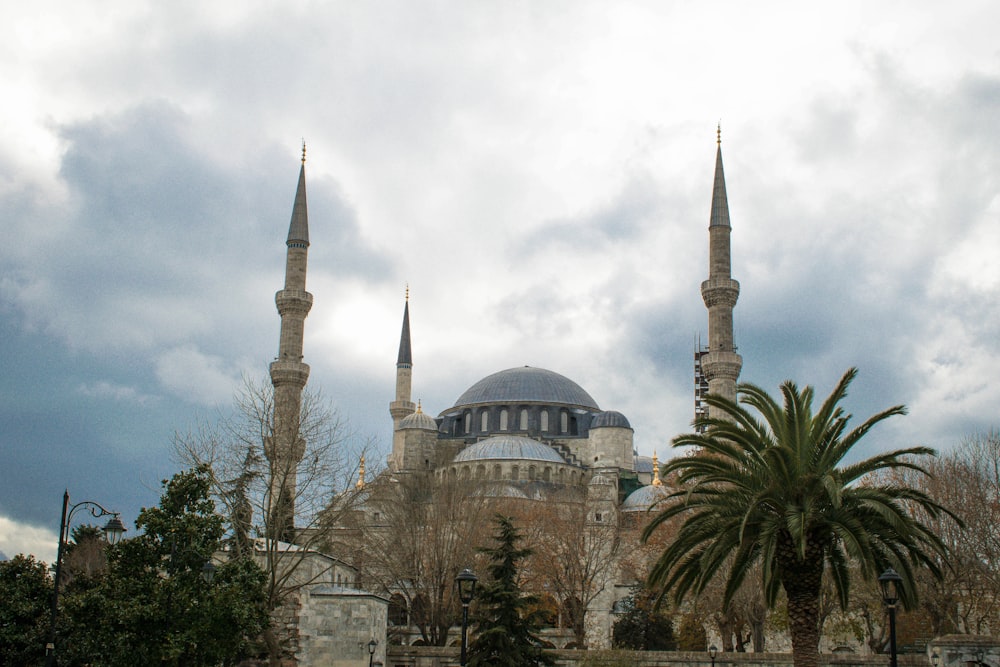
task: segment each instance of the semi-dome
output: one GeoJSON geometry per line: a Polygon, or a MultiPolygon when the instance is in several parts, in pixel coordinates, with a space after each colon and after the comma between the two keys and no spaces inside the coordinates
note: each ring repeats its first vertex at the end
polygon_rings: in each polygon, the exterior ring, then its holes
{"type": "Polygon", "coordinates": [[[593,417],[590,428],[593,429],[611,427],[632,429],[628,419],[622,413],[615,411],[605,411],[597,414],[593,417]]]}
{"type": "Polygon", "coordinates": [[[644,512],[648,510],[655,504],[667,496],[669,492],[665,486],[659,485],[648,485],[639,488],[633,492],[625,499],[620,508],[622,512],[644,512]]]}
{"type": "Polygon", "coordinates": [[[459,397],[454,407],[488,403],[537,403],[576,406],[593,410],[600,410],[596,402],[586,391],[573,381],[557,373],[544,369],[525,366],[505,370],[490,375],[474,384],[459,397]]]}
{"type": "Polygon", "coordinates": [[[455,463],[485,460],[531,460],[563,464],[567,463],[552,447],[523,436],[495,436],[478,442],[462,450],[454,459],[455,463]]]}

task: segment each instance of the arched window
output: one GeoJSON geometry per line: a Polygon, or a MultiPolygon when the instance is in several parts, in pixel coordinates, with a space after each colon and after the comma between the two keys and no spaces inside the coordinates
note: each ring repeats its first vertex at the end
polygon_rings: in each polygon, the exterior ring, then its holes
{"type": "Polygon", "coordinates": [[[569,426],[569,414],[565,411],[560,411],[560,432],[565,434],[568,430],[569,426]]]}
{"type": "Polygon", "coordinates": [[[484,479],[486,474],[486,470],[485,465],[481,464],[476,467],[476,479],[484,479]]]}
{"type": "Polygon", "coordinates": [[[540,430],[543,432],[547,432],[549,429],[549,415],[548,410],[543,409],[540,413],[540,430]]]}
{"type": "Polygon", "coordinates": [[[528,476],[529,480],[535,480],[536,478],[536,467],[532,465],[533,466],[529,466],[528,472],[528,476]]]}
{"type": "Polygon", "coordinates": [[[498,480],[502,479],[502,466],[498,464],[494,466],[493,479],[498,480]]]}
{"type": "Polygon", "coordinates": [[[500,410],[499,419],[499,427],[501,431],[506,431],[508,428],[508,409],[504,408],[500,410]]]}
{"type": "Polygon", "coordinates": [[[519,468],[517,465],[513,465],[511,469],[511,480],[514,481],[518,481],[519,479],[519,468]]]}
{"type": "Polygon", "coordinates": [[[551,481],[551,468],[547,466],[546,466],[543,471],[543,480],[547,482],[551,481]]]}
{"type": "Polygon", "coordinates": [[[466,412],[465,415],[464,433],[471,433],[471,412],[466,412]]]}
{"type": "Polygon", "coordinates": [[[489,416],[488,412],[484,410],[481,414],[481,431],[485,433],[488,429],[489,423],[489,416]]]}
{"type": "Polygon", "coordinates": [[[388,610],[388,624],[391,626],[406,626],[408,623],[408,612],[406,599],[401,594],[393,594],[390,599],[388,610]]]}
{"type": "Polygon", "coordinates": [[[524,431],[528,430],[528,425],[529,421],[528,416],[529,414],[527,408],[523,408],[520,410],[519,429],[524,431]]]}

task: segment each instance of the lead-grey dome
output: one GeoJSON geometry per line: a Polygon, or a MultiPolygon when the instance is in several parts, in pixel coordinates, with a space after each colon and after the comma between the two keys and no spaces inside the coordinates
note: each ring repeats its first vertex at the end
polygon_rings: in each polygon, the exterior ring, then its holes
{"type": "Polygon", "coordinates": [[[566,464],[565,460],[551,447],[527,437],[510,435],[512,436],[495,436],[478,442],[462,450],[454,459],[455,463],[475,461],[490,459],[495,460],[532,460],[555,463],[566,464]]]}
{"type": "Polygon", "coordinates": [[[411,414],[400,421],[399,429],[414,428],[425,430],[437,431],[438,426],[435,420],[425,413],[418,409],[418,411],[411,414]]]}
{"type": "Polygon", "coordinates": [[[605,411],[594,416],[590,426],[592,429],[608,427],[623,428],[632,429],[628,419],[622,413],[615,411],[605,411]]]}
{"type": "Polygon", "coordinates": [[[634,512],[647,511],[662,499],[669,495],[669,491],[665,486],[659,485],[646,485],[634,491],[625,499],[620,508],[622,512],[634,512]]]}
{"type": "Polygon", "coordinates": [[[526,366],[504,370],[490,375],[474,384],[459,397],[453,407],[489,403],[537,403],[576,406],[593,410],[599,410],[596,401],[578,384],[560,374],[544,369],[526,366]]]}

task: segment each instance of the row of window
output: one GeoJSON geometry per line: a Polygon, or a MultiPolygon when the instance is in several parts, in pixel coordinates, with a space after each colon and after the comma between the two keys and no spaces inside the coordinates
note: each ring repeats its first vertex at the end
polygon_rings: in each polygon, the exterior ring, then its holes
{"type": "Polygon", "coordinates": [[[485,480],[501,480],[520,481],[525,480],[532,481],[539,480],[548,482],[553,481],[572,484],[585,479],[583,473],[561,467],[555,470],[550,466],[545,466],[540,469],[534,465],[528,465],[526,469],[518,465],[509,466],[509,470],[505,473],[504,466],[497,464],[492,465],[492,469],[488,471],[486,464],[478,464],[474,468],[470,465],[454,466],[448,470],[448,475],[453,478],[485,480]]]}
{"type": "MultiPolygon", "coordinates": [[[[491,414],[495,420],[496,430],[502,431],[515,430],[525,431],[534,430],[535,425],[530,422],[531,411],[527,408],[521,408],[516,411],[517,427],[513,430],[512,423],[515,416],[511,414],[513,411],[507,408],[494,409],[484,408],[479,411],[478,418],[479,432],[491,432],[491,414]]],[[[452,424],[452,435],[461,435],[473,433],[473,410],[467,410],[460,421],[457,417],[452,424]]],[[[566,410],[559,410],[559,434],[577,435],[576,417],[572,415],[566,410]]],[[[538,431],[545,433],[550,432],[550,412],[547,408],[538,409],[537,424],[538,431]]]]}

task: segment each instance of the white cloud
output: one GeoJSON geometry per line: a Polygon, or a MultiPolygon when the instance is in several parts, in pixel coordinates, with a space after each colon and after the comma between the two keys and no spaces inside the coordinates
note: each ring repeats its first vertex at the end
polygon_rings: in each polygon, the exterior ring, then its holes
{"type": "Polygon", "coordinates": [[[50,530],[27,524],[5,516],[0,516],[0,551],[11,558],[18,554],[31,554],[40,560],[53,565],[55,561],[58,540],[57,535],[50,530]]]}

